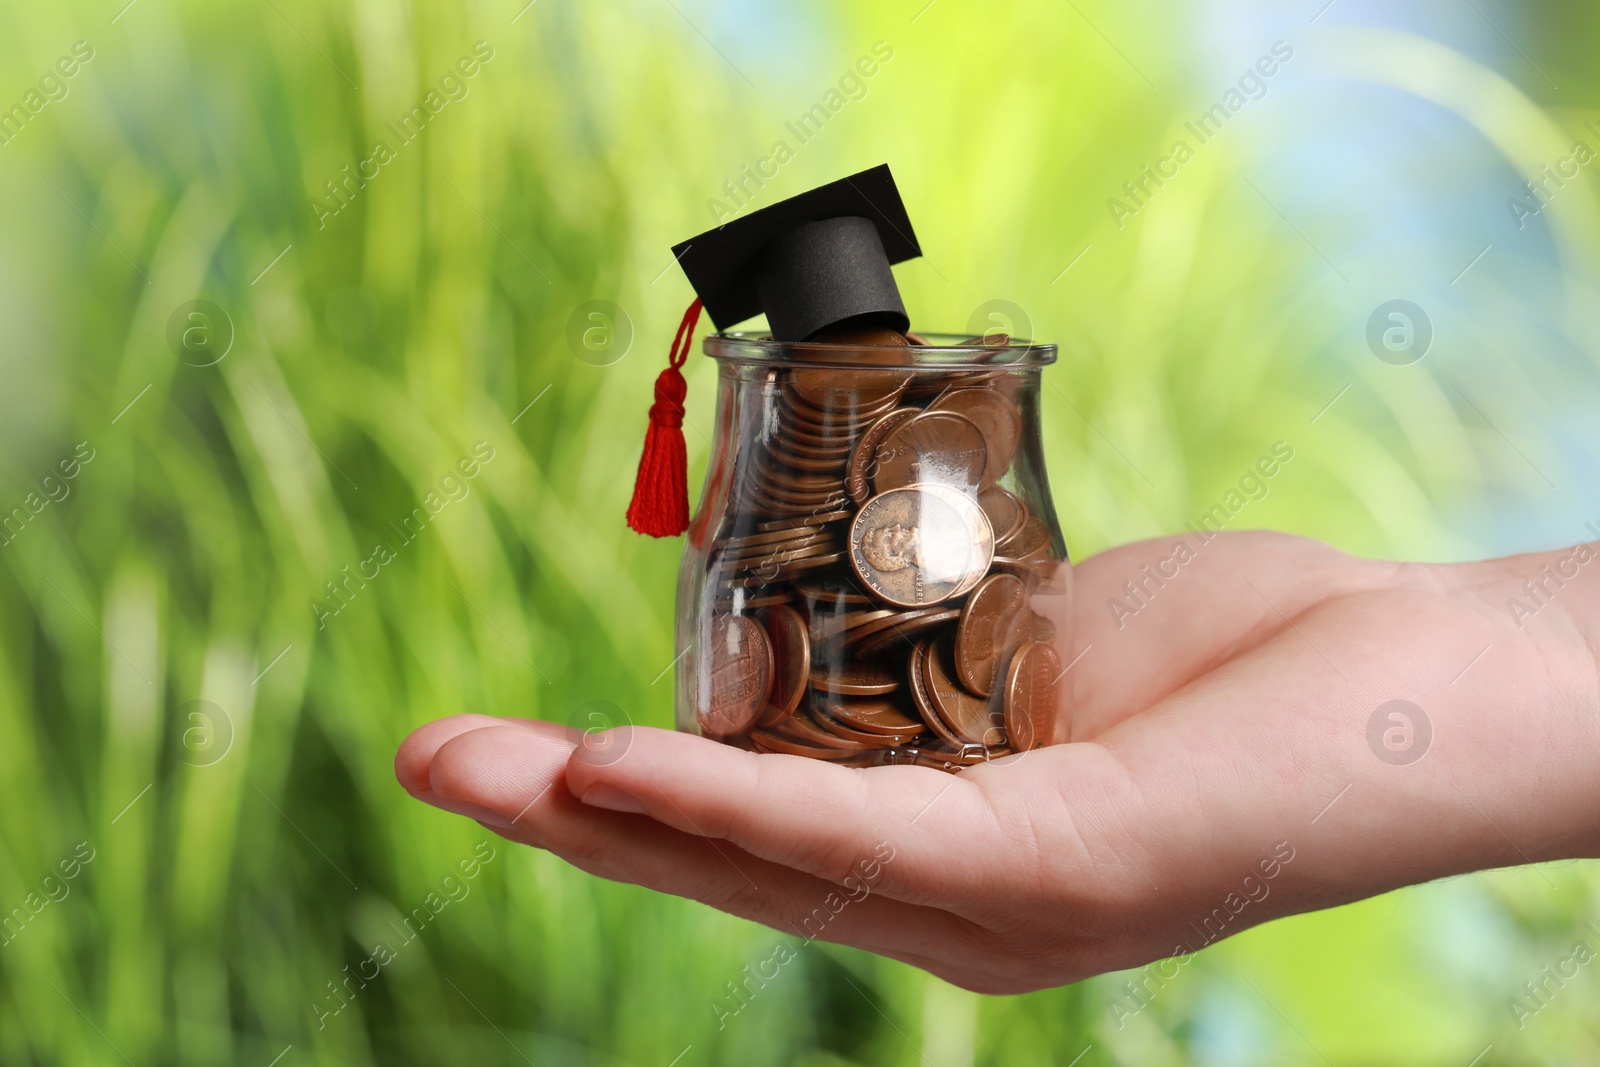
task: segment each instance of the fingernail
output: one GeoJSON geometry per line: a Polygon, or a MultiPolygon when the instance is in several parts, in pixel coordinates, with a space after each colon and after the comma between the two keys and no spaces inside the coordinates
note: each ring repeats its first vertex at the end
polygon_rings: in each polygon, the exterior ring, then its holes
{"type": "Polygon", "coordinates": [[[645,814],[645,808],[636,798],[611,785],[600,784],[593,787],[580,798],[584,804],[619,812],[637,814],[645,814]]]}

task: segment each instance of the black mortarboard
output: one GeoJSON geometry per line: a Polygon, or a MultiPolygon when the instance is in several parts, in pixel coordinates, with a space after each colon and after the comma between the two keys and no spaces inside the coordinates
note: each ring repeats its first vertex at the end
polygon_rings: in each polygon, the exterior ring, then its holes
{"type": "Polygon", "coordinates": [[[723,330],[765,311],[774,340],[803,341],[824,328],[849,320],[887,325],[903,333],[910,323],[890,266],[921,255],[912,226],[887,165],[880,165],[774,204],[676,245],[673,250],[714,325],[723,330]]]}

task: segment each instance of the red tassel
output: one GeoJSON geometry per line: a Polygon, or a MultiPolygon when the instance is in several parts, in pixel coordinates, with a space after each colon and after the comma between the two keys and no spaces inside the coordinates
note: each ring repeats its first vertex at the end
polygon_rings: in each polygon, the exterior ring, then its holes
{"type": "Polygon", "coordinates": [[[669,355],[669,364],[655,382],[655,401],[649,410],[649,425],[638,469],[633,497],[627,512],[627,525],[636,532],[655,537],[677,536],[687,530],[689,523],[686,444],[681,428],[685,411],[686,383],[679,369],[687,359],[694,329],[702,308],[702,302],[697,298],[686,311],[669,355]]]}

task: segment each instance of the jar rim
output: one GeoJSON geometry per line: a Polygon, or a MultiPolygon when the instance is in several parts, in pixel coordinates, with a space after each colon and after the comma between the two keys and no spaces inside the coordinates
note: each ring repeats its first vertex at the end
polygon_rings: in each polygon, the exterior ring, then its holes
{"type": "MultiPolygon", "coordinates": [[[[1058,351],[1056,344],[1009,338],[1004,345],[977,344],[971,335],[916,332],[927,344],[906,346],[912,358],[910,368],[966,369],[1040,367],[1055,363],[1058,351]]],[[[850,358],[848,354],[866,346],[809,342],[780,342],[763,333],[751,331],[721,331],[705,336],[702,347],[705,354],[721,362],[762,365],[793,364],[792,353],[804,352],[806,365],[883,371],[884,366],[850,358]]]]}

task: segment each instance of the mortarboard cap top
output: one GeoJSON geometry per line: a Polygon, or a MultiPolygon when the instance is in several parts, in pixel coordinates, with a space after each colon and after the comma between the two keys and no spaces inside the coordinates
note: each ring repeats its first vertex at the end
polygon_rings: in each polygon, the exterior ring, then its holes
{"type": "Polygon", "coordinates": [[[716,328],[725,329],[765,311],[776,341],[802,341],[828,327],[846,322],[884,324],[904,333],[910,322],[890,266],[921,255],[910,221],[887,165],[880,165],[779,202],[678,244],[672,249],[716,328]]]}

